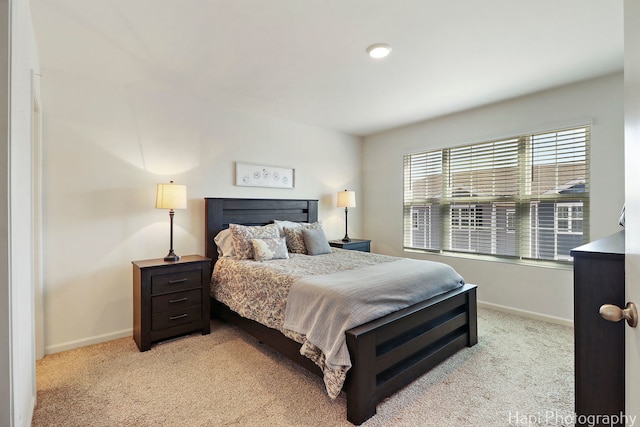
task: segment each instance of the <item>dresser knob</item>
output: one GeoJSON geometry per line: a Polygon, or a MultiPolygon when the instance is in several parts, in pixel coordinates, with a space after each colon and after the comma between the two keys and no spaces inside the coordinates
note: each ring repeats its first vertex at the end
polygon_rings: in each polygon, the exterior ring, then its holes
{"type": "Polygon", "coordinates": [[[638,311],[635,304],[631,302],[628,302],[623,310],[616,305],[608,304],[602,305],[599,310],[600,315],[605,319],[613,322],[617,322],[623,319],[627,321],[628,325],[634,328],[638,325],[638,311]]]}

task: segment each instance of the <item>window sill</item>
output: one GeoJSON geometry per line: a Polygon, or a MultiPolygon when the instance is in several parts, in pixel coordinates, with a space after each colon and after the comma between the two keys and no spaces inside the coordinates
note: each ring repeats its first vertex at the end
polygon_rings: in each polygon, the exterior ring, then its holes
{"type": "Polygon", "coordinates": [[[573,270],[573,261],[558,261],[536,260],[525,260],[513,258],[506,258],[488,255],[480,255],[460,253],[450,252],[435,252],[424,250],[405,248],[403,250],[408,253],[424,254],[448,258],[459,258],[477,261],[506,263],[508,264],[550,269],[565,270],[573,270]]]}

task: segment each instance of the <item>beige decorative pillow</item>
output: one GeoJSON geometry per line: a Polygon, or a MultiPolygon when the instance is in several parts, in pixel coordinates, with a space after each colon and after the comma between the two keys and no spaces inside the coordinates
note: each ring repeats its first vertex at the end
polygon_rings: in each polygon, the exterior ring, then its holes
{"type": "Polygon", "coordinates": [[[236,224],[230,224],[229,228],[231,232],[233,240],[233,245],[236,258],[241,259],[254,259],[253,247],[251,241],[253,239],[275,238],[279,237],[278,229],[275,224],[270,224],[263,226],[247,226],[236,224]]]}
{"type": "Polygon", "coordinates": [[[322,229],[322,224],[319,222],[310,223],[301,223],[299,227],[294,228],[284,227],[284,231],[286,239],[286,243],[290,253],[294,253],[307,254],[302,232],[303,229],[308,229],[312,230],[317,229],[322,229]]]}
{"type": "Polygon", "coordinates": [[[253,248],[254,258],[257,261],[263,261],[275,259],[289,259],[285,238],[283,237],[277,237],[279,238],[255,239],[251,240],[253,248]]]}

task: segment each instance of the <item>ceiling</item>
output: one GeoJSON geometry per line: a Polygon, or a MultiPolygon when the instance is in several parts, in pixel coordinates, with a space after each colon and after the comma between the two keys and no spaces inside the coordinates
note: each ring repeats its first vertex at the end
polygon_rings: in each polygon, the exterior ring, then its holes
{"type": "Polygon", "coordinates": [[[204,99],[213,104],[268,115],[361,136],[422,120],[622,70],[623,66],[623,1],[599,0],[219,0],[30,0],[43,74],[55,71],[111,83],[167,90],[204,99]],[[370,44],[384,42],[392,46],[392,54],[381,61],[367,57],[365,50],[370,44]]]}

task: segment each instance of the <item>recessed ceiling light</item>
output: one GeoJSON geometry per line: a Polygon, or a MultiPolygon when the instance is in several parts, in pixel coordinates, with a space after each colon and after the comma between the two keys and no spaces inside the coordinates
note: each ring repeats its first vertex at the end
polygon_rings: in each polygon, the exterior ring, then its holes
{"type": "Polygon", "coordinates": [[[392,49],[389,45],[382,43],[378,43],[370,46],[366,50],[370,57],[378,59],[383,58],[389,55],[392,49]]]}

